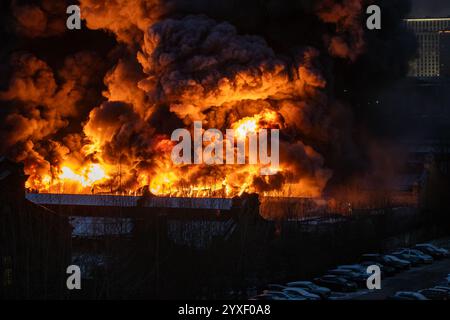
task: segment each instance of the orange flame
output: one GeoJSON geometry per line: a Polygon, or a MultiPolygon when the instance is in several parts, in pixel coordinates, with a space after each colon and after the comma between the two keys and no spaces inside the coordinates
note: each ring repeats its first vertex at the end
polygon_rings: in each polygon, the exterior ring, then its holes
{"type": "MultiPolygon", "coordinates": [[[[27,188],[36,189],[42,192],[89,193],[95,192],[110,193],[125,192],[131,194],[140,194],[146,189],[155,195],[168,196],[209,197],[214,196],[231,197],[254,191],[254,178],[266,179],[259,176],[261,166],[248,164],[238,165],[224,165],[215,167],[212,174],[203,174],[199,181],[199,171],[205,168],[200,165],[184,166],[177,166],[172,163],[170,156],[171,146],[173,145],[169,139],[162,137],[157,143],[157,147],[160,152],[156,165],[157,169],[147,170],[143,169],[137,170],[128,164],[123,164],[119,170],[117,164],[110,164],[103,160],[100,146],[98,140],[84,145],[81,151],[84,155],[84,159],[98,159],[95,163],[87,160],[81,165],[76,165],[77,161],[69,157],[58,167],[52,169],[55,174],[31,175],[26,184],[27,188]],[[135,183],[130,185],[127,181],[133,173],[135,183]]],[[[266,110],[251,117],[244,117],[231,124],[231,128],[235,130],[237,139],[245,139],[249,133],[256,133],[263,128],[271,128],[279,126],[279,114],[272,110],[266,110]]],[[[308,187],[305,183],[301,185],[303,192],[309,192],[308,187]]],[[[274,170],[274,174],[283,170],[282,166],[274,170]]],[[[270,192],[264,192],[266,196],[270,192]]]]}

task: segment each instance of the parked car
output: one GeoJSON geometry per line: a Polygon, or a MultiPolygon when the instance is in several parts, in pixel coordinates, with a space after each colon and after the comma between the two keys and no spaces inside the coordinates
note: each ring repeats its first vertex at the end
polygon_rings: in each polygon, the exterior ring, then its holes
{"type": "Polygon", "coordinates": [[[398,270],[390,266],[385,265],[375,261],[365,261],[361,263],[361,265],[367,268],[368,266],[375,265],[379,266],[382,274],[380,275],[383,276],[381,277],[394,275],[397,271],[398,270]]]}
{"type": "Polygon", "coordinates": [[[430,255],[434,258],[440,259],[449,257],[449,251],[443,248],[440,248],[428,243],[424,243],[422,244],[416,244],[415,249],[416,249],[426,254],[430,255]]]}
{"type": "Polygon", "coordinates": [[[333,269],[328,271],[328,274],[342,277],[359,285],[365,286],[366,284],[367,279],[369,275],[367,273],[355,272],[351,270],[345,269],[333,269]]]}
{"type": "Polygon", "coordinates": [[[396,292],[393,296],[389,297],[389,299],[394,300],[428,300],[425,296],[421,294],[416,292],[404,291],[398,291],[400,292],[396,292]]]}
{"type": "Polygon", "coordinates": [[[406,254],[405,252],[398,251],[390,254],[400,259],[408,261],[411,263],[411,266],[416,266],[422,263],[422,259],[418,257],[415,255],[406,254]]]}
{"type": "Polygon", "coordinates": [[[272,295],[268,294],[261,294],[250,298],[249,300],[265,301],[278,300],[284,300],[282,299],[275,299],[272,295]]]}
{"type": "Polygon", "coordinates": [[[395,256],[391,255],[385,255],[384,254],[383,259],[385,263],[386,264],[400,270],[405,270],[410,268],[411,267],[411,263],[409,261],[401,259],[395,256]]]}
{"type": "Polygon", "coordinates": [[[331,292],[333,293],[329,296],[328,300],[348,300],[348,298],[347,294],[338,292],[331,292]]]}
{"type": "Polygon", "coordinates": [[[422,252],[418,250],[414,249],[402,249],[396,252],[397,253],[403,254],[405,257],[409,257],[413,256],[419,259],[419,263],[423,263],[430,264],[434,261],[432,257],[429,255],[425,254],[422,252]]]}
{"type": "Polygon", "coordinates": [[[297,297],[304,298],[307,300],[321,300],[321,298],[319,295],[313,294],[303,289],[299,288],[290,287],[285,289],[282,291],[292,297],[296,298],[297,297]]]}
{"type": "Polygon", "coordinates": [[[367,273],[367,267],[360,264],[353,264],[351,265],[343,265],[337,266],[337,269],[341,269],[350,270],[354,272],[363,273],[367,273]]]}
{"type": "Polygon", "coordinates": [[[343,265],[336,267],[339,269],[346,269],[351,270],[355,272],[359,272],[368,276],[367,270],[369,266],[378,265],[376,266],[380,267],[381,272],[381,276],[384,277],[386,273],[387,274],[390,275],[394,273],[396,271],[392,268],[383,266],[383,265],[377,262],[371,261],[365,261],[359,264],[347,265],[343,265]]]}
{"type": "Polygon", "coordinates": [[[309,292],[320,296],[323,298],[327,298],[331,295],[331,290],[325,287],[322,287],[317,285],[312,282],[308,281],[298,281],[294,282],[291,282],[287,283],[287,286],[290,287],[300,288],[305,290],[309,292]]]}
{"type": "Polygon", "coordinates": [[[448,298],[450,298],[450,288],[449,286],[445,286],[441,285],[440,286],[436,286],[432,288],[434,289],[438,289],[446,291],[448,295],[448,298]]]}
{"type": "Polygon", "coordinates": [[[324,275],[324,276],[317,278],[314,279],[314,281],[317,285],[326,287],[334,291],[338,291],[349,292],[354,291],[358,288],[357,287],[356,283],[347,280],[347,279],[333,275],[324,275]]]}
{"type": "Polygon", "coordinates": [[[376,264],[379,264],[381,270],[387,275],[391,275],[395,274],[397,270],[399,270],[389,259],[385,259],[385,256],[381,254],[363,254],[361,258],[361,264],[365,266],[376,264]]]}
{"type": "Polygon", "coordinates": [[[423,295],[427,298],[433,300],[448,300],[448,292],[444,290],[440,289],[432,288],[428,288],[430,289],[424,289],[419,291],[419,293],[423,295]]]}
{"type": "Polygon", "coordinates": [[[428,254],[426,254],[419,250],[415,249],[407,249],[411,254],[415,254],[424,259],[424,263],[430,264],[434,262],[434,260],[432,256],[428,254]]]}
{"type": "Polygon", "coordinates": [[[265,290],[264,289],[263,294],[272,296],[273,298],[273,300],[305,300],[307,299],[301,298],[293,297],[284,292],[278,291],[265,290]]]}

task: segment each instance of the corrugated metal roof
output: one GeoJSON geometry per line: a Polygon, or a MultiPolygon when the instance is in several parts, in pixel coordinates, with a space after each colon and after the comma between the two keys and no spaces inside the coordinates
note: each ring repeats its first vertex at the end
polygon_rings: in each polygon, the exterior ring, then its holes
{"type": "MultiPolygon", "coordinates": [[[[26,198],[33,203],[44,205],[63,205],[86,206],[119,207],[138,207],[138,201],[143,198],[136,196],[99,195],[65,194],[26,193],[26,198]]],[[[187,198],[165,197],[151,197],[143,200],[139,206],[157,208],[174,208],[197,209],[212,209],[229,210],[232,208],[233,200],[228,198],[187,198]]]]}

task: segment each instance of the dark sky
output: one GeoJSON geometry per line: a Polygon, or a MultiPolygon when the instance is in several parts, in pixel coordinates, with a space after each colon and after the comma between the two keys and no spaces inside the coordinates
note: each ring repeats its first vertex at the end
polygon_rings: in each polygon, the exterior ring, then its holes
{"type": "Polygon", "coordinates": [[[435,17],[445,17],[450,16],[450,0],[412,0],[412,11],[410,15],[412,17],[428,17],[426,16],[435,17]]]}

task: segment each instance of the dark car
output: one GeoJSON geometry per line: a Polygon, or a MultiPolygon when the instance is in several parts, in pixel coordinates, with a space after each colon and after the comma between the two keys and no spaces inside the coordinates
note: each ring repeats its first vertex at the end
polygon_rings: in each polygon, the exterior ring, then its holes
{"type": "Polygon", "coordinates": [[[324,275],[324,276],[317,278],[314,279],[314,282],[320,286],[326,287],[334,291],[338,291],[347,292],[356,291],[357,287],[356,283],[349,281],[344,278],[334,275],[324,275]]]}
{"type": "Polygon", "coordinates": [[[432,256],[425,254],[418,250],[414,249],[401,249],[396,252],[391,255],[393,255],[399,257],[398,255],[400,255],[406,260],[411,261],[411,259],[418,259],[420,265],[421,264],[425,264],[423,263],[429,264],[433,263],[433,259],[432,256]]]}
{"type": "Polygon", "coordinates": [[[377,264],[383,272],[384,273],[389,276],[394,275],[400,268],[396,267],[395,263],[393,263],[389,259],[385,259],[384,255],[375,253],[370,253],[372,254],[363,254],[361,257],[361,264],[365,266],[366,266],[370,263],[373,264],[377,264]]]}
{"type": "Polygon", "coordinates": [[[449,257],[449,253],[448,250],[434,246],[434,245],[426,243],[422,244],[417,244],[414,248],[437,259],[440,259],[449,257]]]}
{"type": "Polygon", "coordinates": [[[411,263],[411,266],[417,266],[421,264],[422,263],[422,259],[414,255],[410,255],[403,252],[395,252],[390,254],[400,259],[408,261],[411,263]]]}
{"type": "Polygon", "coordinates": [[[381,264],[373,262],[363,262],[359,264],[345,265],[341,265],[336,268],[339,269],[345,269],[349,270],[369,276],[368,275],[367,270],[369,266],[378,265],[376,266],[380,267],[381,272],[381,276],[384,277],[385,274],[382,269],[383,266],[381,264]]]}
{"type": "Polygon", "coordinates": [[[328,288],[322,287],[315,284],[309,281],[294,281],[296,282],[291,282],[287,283],[287,286],[290,287],[300,288],[317,295],[321,296],[322,298],[326,298],[330,296],[331,292],[332,291],[328,288]]]}
{"type": "Polygon", "coordinates": [[[420,294],[431,300],[448,300],[449,296],[448,297],[448,292],[444,290],[435,288],[430,288],[428,289],[424,289],[419,291],[420,294]]]}
{"type": "Polygon", "coordinates": [[[255,296],[249,299],[250,300],[267,301],[276,300],[272,295],[268,294],[262,294],[255,296]]]}
{"type": "Polygon", "coordinates": [[[443,285],[440,285],[433,287],[433,289],[437,289],[444,290],[446,292],[447,292],[449,298],[450,300],[450,287],[448,286],[443,285]]]}
{"type": "Polygon", "coordinates": [[[411,267],[411,263],[409,261],[401,259],[397,257],[390,255],[384,255],[383,257],[385,264],[393,267],[399,270],[405,270],[410,268],[411,267]]]}
{"type": "Polygon", "coordinates": [[[380,263],[375,261],[365,261],[360,264],[367,267],[371,265],[375,265],[379,266],[382,273],[382,276],[389,276],[394,275],[397,271],[397,269],[393,267],[386,265],[380,263]]]}
{"type": "Polygon", "coordinates": [[[358,285],[361,286],[366,286],[366,283],[369,276],[367,273],[358,272],[351,270],[339,268],[337,269],[333,269],[328,271],[328,274],[333,275],[335,275],[344,278],[349,281],[354,282],[358,285]]]}
{"type": "Polygon", "coordinates": [[[339,292],[332,292],[330,296],[329,295],[328,300],[348,300],[348,294],[339,292]]]}
{"type": "Polygon", "coordinates": [[[396,292],[394,295],[389,297],[390,300],[428,300],[425,296],[419,293],[415,292],[403,291],[399,291],[401,292],[396,292]]]}
{"type": "Polygon", "coordinates": [[[263,293],[265,295],[269,295],[273,297],[273,300],[305,300],[304,298],[298,297],[293,297],[286,293],[285,292],[268,290],[264,290],[263,293]]]}

